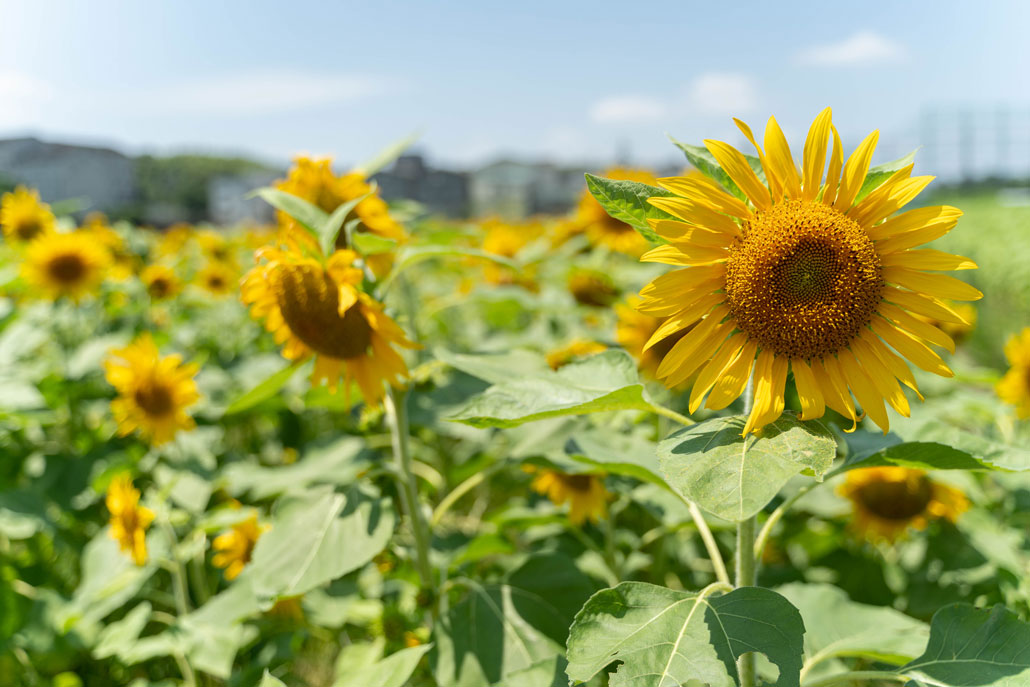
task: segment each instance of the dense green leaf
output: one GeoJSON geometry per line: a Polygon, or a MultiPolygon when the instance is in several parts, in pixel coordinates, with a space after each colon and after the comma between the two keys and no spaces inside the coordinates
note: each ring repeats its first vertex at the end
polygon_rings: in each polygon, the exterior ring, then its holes
{"type": "Polygon", "coordinates": [[[909,468],[929,470],[983,470],[991,467],[964,451],[936,442],[903,442],[895,437],[896,443],[880,448],[875,448],[850,454],[844,462],[830,474],[834,475],[860,468],[895,465],[909,468]]]}
{"type": "Polygon", "coordinates": [[[320,239],[320,229],[326,225],[329,218],[328,214],[316,206],[303,199],[289,193],[270,187],[265,187],[256,190],[252,194],[260,197],[277,209],[285,213],[294,219],[312,235],[316,240],[320,239]]]}
{"type": "Polygon", "coordinates": [[[369,467],[371,457],[360,438],[346,437],[308,449],[295,463],[273,467],[267,467],[252,463],[235,463],[228,465],[221,476],[230,493],[260,499],[290,491],[325,484],[346,485],[354,482],[358,474],[369,467]]]}
{"type": "Polygon", "coordinates": [[[517,378],[491,386],[486,391],[470,400],[451,420],[479,427],[512,427],[523,423],[552,417],[628,409],[649,410],[651,406],[645,395],[644,388],[637,375],[636,364],[624,350],[609,350],[589,358],[571,363],[554,372],[543,372],[538,375],[517,378]]]}
{"type": "Polygon", "coordinates": [[[152,608],[150,602],[142,602],[126,614],[121,620],[108,624],[100,634],[97,643],[92,652],[95,658],[101,659],[113,656],[123,657],[123,653],[135,643],[146,625],[150,620],[152,608]]]}
{"type": "Polygon", "coordinates": [[[465,373],[494,384],[500,384],[511,380],[513,376],[546,376],[551,372],[544,357],[537,353],[522,349],[515,349],[502,353],[478,354],[466,354],[456,353],[438,348],[434,353],[437,359],[465,373]]]}
{"type": "MultiPolygon", "coordinates": [[[[705,147],[684,143],[670,136],[671,141],[684,153],[688,161],[693,167],[704,175],[715,181],[728,191],[740,199],[747,202],[747,197],[743,192],[722,168],[711,153],[705,147]]],[[[760,161],[756,156],[743,154],[751,168],[762,182],[765,183],[765,174],[760,161]]]]}
{"type": "Polygon", "coordinates": [[[287,687],[281,680],[271,675],[266,668],[258,687],[287,687]]]}
{"type": "Polygon", "coordinates": [[[720,596],[713,594],[711,587],[699,593],[675,590],[640,582],[624,582],[613,588],[604,590],[591,597],[575,619],[569,634],[567,674],[572,681],[586,681],[615,662],[622,662],[608,680],[611,687],[667,687],[698,682],[714,687],[736,687],[739,682],[735,660],[745,652],[761,652],[780,669],[777,687],[798,687],[805,629],[800,613],[784,598],[772,590],[745,586],[720,596]]]}
{"type": "Polygon", "coordinates": [[[572,619],[576,611],[596,588],[592,581],[575,567],[571,560],[560,554],[532,557],[501,584],[483,586],[468,580],[469,595],[452,608],[434,629],[436,648],[431,656],[435,676],[439,687],[486,687],[516,685],[548,685],[540,676],[553,676],[556,660],[560,658],[572,619]]]}
{"type": "Polygon", "coordinates": [[[793,583],[776,589],[779,593],[799,609],[806,629],[805,641],[806,673],[811,676],[822,675],[813,667],[819,664],[828,665],[836,658],[857,657],[899,665],[920,654],[926,645],[929,634],[928,625],[891,608],[872,606],[851,601],[844,591],[830,585],[793,583]]]}
{"type": "Polygon", "coordinates": [[[377,498],[355,486],[344,494],[336,493],[330,487],[306,492],[294,507],[288,507],[273,520],[271,530],[258,539],[248,571],[255,593],[261,598],[273,598],[298,595],[322,585],[364,565],[385,547],[393,533],[394,517],[389,500],[377,498]]]}
{"type": "Polygon", "coordinates": [[[869,168],[865,179],[856,197],[855,203],[859,202],[867,196],[874,190],[881,185],[897,171],[913,163],[915,158],[916,150],[896,160],[869,168]]]}
{"type": "Polygon", "coordinates": [[[979,609],[967,604],[955,604],[939,609],[931,621],[929,642],[923,654],[901,668],[900,672],[939,687],[1023,687],[1030,683],[1030,625],[1021,621],[1011,612],[999,606],[991,610],[979,609]]]}
{"type": "Polygon", "coordinates": [[[836,455],[836,441],[820,424],[800,421],[788,413],[763,428],[759,437],[740,437],[746,420],[739,416],[715,418],[679,431],[662,441],[658,447],[659,462],[666,481],[684,496],[715,515],[731,521],[742,521],[761,511],[790,479],[802,471],[810,471],[818,480],[829,469],[836,455]]]}
{"type": "Polygon", "coordinates": [[[385,253],[395,250],[398,244],[396,240],[381,236],[368,232],[354,232],[351,237],[351,245],[357,252],[363,255],[369,255],[385,253]]]}
{"type": "Polygon", "coordinates": [[[233,400],[224,411],[224,415],[230,415],[247,410],[255,406],[277,394],[307,361],[298,360],[284,367],[233,400]]]}
{"type": "Polygon", "coordinates": [[[657,235],[649,225],[648,220],[676,220],[674,216],[650,204],[647,200],[652,197],[667,197],[675,195],[664,189],[639,182],[624,180],[609,179],[586,173],[586,181],[588,190],[611,217],[629,224],[651,243],[657,245],[667,242],[657,235]]]}
{"type": "Polygon", "coordinates": [[[624,475],[643,481],[662,485],[666,484],[662,477],[654,443],[638,436],[595,426],[588,431],[580,431],[573,435],[565,448],[566,452],[577,461],[603,469],[608,473],[624,475]]]}
{"type": "Polygon", "coordinates": [[[47,527],[48,523],[45,510],[45,505],[41,500],[38,494],[25,490],[13,490],[0,493],[0,534],[12,540],[26,539],[47,527]]]}
{"type": "Polygon", "coordinates": [[[421,645],[401,650],[381,660],[359,668],[338,673],[338,677],[333,683],[333,687],[404,687],[423,655],[430,650],[432,645],[421,645]]]}
{"type": "Polygon", "coordinates": [[[1006,470],[1021,471],[1030,470],[1030,447],[1023,445],[1008,444],[975,434],[961,428],[935,421],[922,424],[912,431],[904,434],[906,440],[912,442],[933,442],[945,445],[967,454],[984,466],[1006,470]]]}

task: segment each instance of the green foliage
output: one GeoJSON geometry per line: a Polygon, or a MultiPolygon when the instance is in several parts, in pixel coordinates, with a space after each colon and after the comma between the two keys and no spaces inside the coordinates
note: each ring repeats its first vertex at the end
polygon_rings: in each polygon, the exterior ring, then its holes
{"type": "Polygon", "coordinates": [[[675,195],[664,189],[635,181],[607,179],[587,173],[585,176],[588,190],[612,218],[625,222],[634,228],[652,244],[661,244],[666,242],[650,228],[648,220],[677,219],[672,215],[650,204],[647,199],[654,197],[666,197],[675,195]]]}
{"type": "Polygon", "coordinates": [[[594,594],[577,616],[569,633],[567,673],[571,681],[586,681],[616,661],[621,663],[608,680],[611,687],[639,686],[652,687],[696,681],[716,687],[735,687],[740,683],[735,659],[749,651],[761,652],[779,668],[779,677],[774,684],[780,687],[799,686],[802,644],[805,627],[798,611],[782,596],[768,589],[743,587],[718,596],[712,588],[696,592],[678,591],[639,582],[623,582],[617,586],[594,594]]]}

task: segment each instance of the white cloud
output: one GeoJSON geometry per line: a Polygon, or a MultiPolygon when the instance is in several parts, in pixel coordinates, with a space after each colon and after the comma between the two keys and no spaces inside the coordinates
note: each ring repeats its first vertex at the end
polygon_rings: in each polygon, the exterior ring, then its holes
{"type": "Polygon", "coordinates": [[[752,79],[742,74],[734,73],[712,72],[697,77],[688,87],[687,96],[688,105],[692,111],[715,115],[735,115],[752,110],[756,107],[758,100],[757,87],[752,79]]]}
{"type": "Polygon", "coordinates": [[[660,101],[651,97],[635,95],[621,95],[603,98],[594,104],[590,110],[590,117],[594,122],[609,124],[619,124],[653,122],[665,116],[668,108],[660,101]]]}
{"type": "Polygon", "coordinates": [[[356,101],[375,96],[388,91],[390,85],[383,80],[361,75],[339,74],[324,74],[278,69],[241,74],[205,78],[161,88],[143,96],[144,100],[153,106],[168,110],[229,116],[272,114],[356,101]]]}
{"type": "Polygon", "coordinates": [[[815,46],[798,54],[798,63],[825,66],[841,66],[890,61],[903,58],[905,54],[903,46],[879,34],[868,31],[860,31],[840,42],[815,46]]]}

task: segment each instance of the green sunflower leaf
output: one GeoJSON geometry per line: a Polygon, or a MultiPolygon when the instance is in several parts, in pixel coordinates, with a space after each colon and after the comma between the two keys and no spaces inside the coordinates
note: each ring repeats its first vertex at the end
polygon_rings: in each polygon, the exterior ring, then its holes
{"type": "Polygon", "coordinates": [[[855,199],[856,204],[866,197],[874,190],[881,185],[897,171],[913,163],[917,150],[912,152],[896,160],[872,167],[868,171],[865,179],[855,199]]]}
{"type": "Polygon", "coordinates": [[[263,187],[252,192],[248,197],[258,196],[277,209],[289,215],[311,234],[316,240],[320,239],[320,230],[325,227],[330,216],[318,207],[301,198],[281,190],[269,187],[263,187]]]}
{"type": "Polygon", "coordinates": [[[665,486],[665,482],[662,478],[656,454],[656,447],[654,443],[638,436],[596,426],[589,431],[579,431],[572,436],[565,448],[566,453],[575,460],[586,465],[602,468],[605,472],[632,477],[641,481],[665,486]]]}
{"type": "MultiPolygon", "coordinates": [[[[336,250],[336,244],[340,231],[344,229],[344,223],[346,219],[362,201],[372,195],[375,191],[374,186],[372,191],[338,206],[327,218],[323,224],[318,227],[317,236],[319,240],[319,245],[323,256],[330,256],[336,250]]],[[[348,239],[353,238],[348,231],[348,239]]],[[[349,239],[348,246],[352,243],[349,239]]]]}
{"type": "Polygon", "coordinates": [[[277,371],[250,389],[240,395],[230,402],[223,414],[227,416],[245,411],[276,395],[290,380],[307,361],[303,360],[298,360],[277,371]]]}
{"type": "Polygon", "coordinates": [[[936,612],[931,621],[929,642],[923,654],[901,668],[900,672],[922,682],[943,687],[1022,687],[1030,683],[1030,624],[1020,621],[1017,616],[1003,607],[997,606],[991,610],[979,609],[967,604],[954,604],[943,608],[936,612]]]}
{"type": "Polygon", "coordinates": [[[624,582],[613,588],[603,590],[591,597],[576,617],[569,632],[567,674],[571,681],[588,681],[615,661],[622,662],[609,678],[610,687],[665,687],[671,685],[704,684],[714,687],[735,687],[740,683],[735,660],[745,652],[760,652],[779,668],[779,677],[773,684],[779,687],[799,687],[805,626],[800,614],[789,601],[772,590],[754,587],[743,587],[722,595],[713,595],[711,586],[700,592],[680,591],[640,582],[624,582]]]}
{"type": "Polygon", "coordinates": [[[760,512],[792,477],[806,470],[820,480],[829,469],[836,455],[836,440],[821,424],[800,421],[790,414],[785,414],[762,429],[760,437],[741,438],[746,419],[741,416],[715,418],[679,431],[659,443],[658,454],[662,472],[670,486],[714,515],[730,521],[743,521],[760,512]]]}
{"type": "Polygon", "coordinates": [[[409,135],[390,144],[371,159],[355,167],[354,171],[359,173],[367,178],[377,173],[393,162],[409,148],[421,135],[421,131],[416,131],[409,135]]]}
{"type": "Polygon", "coordinates": [[[341,671],[331,687],[404,687],[424,654],[431,649],[432,645],[420,645],[400,650],[383,659],[362,667],[352,670],[341,671]]]}
{"type": "Polygon", "coordinates": [[[611,217],[630,225],[650,243],[654,245],[667,243],[653,231],[648,223],[648,219],[665,220],[676,220],[674,216],[650,204],[647,198],[674,196],[671,192],[661,188],[633,181],[609,179],[589,174],[585,175],[588,190],[611,217]]]}
{"type": "MultiPolygon", "coordinates": [[[[689,163],[699,172],[716,182],[739,199],[748,203],[746,195],[721,167],[712,154],[705,147],[684,143],[670,136],[670,140],[684,153],[689,163]]],[[[751,168],[762,182],[766,183],[765,173],[760,160],[755,156],[742,153],[751,168]]]]}
{"type": "Polygon", "coordinates": [[[398,242],[394,239],[389,238],[366,232],[357,232],[351,235],[351,244],[356,251],[363,255],[371,255],[392,252],[396,247],[398,242]]]}
{"type": "Polygon", "coordinates": [[[629,409],[648,410],[652,408],[638,375],[635,362],[625,351],[612,349],[569,364],[556,371],[542,370],[495,384],[473,398],[453,416],[448,419],[478,427],[513,427],[524,423],[553,417],[629,409]]]}

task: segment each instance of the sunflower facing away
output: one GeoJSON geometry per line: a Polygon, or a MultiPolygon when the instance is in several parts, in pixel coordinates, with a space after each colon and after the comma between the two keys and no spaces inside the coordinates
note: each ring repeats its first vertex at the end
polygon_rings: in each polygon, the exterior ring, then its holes
{"type": "Polygon", "coordinates": [[[838,493],[852,502],[855,516],[852,525],[860,536],[870,541],[895,541],[909,529],[925,529],[930,520],[942,518],[954,523],[959,515],[968,509],[968,501],[963,493],[957,489],[933,480],[922,470],[891,466],[853,470],[847,473],[846,481],[839,487],[838,493]]]}
{"type": "Polygon", "coordinates": [[[345,392],[349,394],[351,380],[356,382],[369,406],[378,404],[384,394],[384,382],[395,384],[408,375],[407,366],[392,346],[416,348],[396,323],[385,314],[381,305],[358,288],[362,282],[362,270],[354,265],[357,254],[349,250],[337,250],[325,264],[304,255],[294,248],[285,249],[270,246],[257,251],[259,264],[250,270],[242,282],[241,299],[251,307],[251,316],[264,321],[265,326],[283,346],[283,356],[290,360],[299,360],[315,355],[315,364],[312,380],[316,385],[324,379],[333,391],[342,377],[345,392]]]}
{"type": "Polygon", "coordinates": [[[266,528],[259,525],[256,514],[247,519],[234,525],[231,530],[216,537],[212,543],[213,549],[217,551],[212,560],[215,567],[225,568],[225,578],[230,581],[236,578],[250,561],[255,544],[266,528]]]}
{"type": "Polygon", "coordinates": [[[200,398],[193,378],[199,368],[194,364],[183,364],[181,355],[175,354],[161,357],[149,333],[145,333],[126,348],[113,350],[104,365],[107,380],[120,394],[111,403],[112,412],[117,423],[120,435],[125,436],[137,430],[153,444],[158,445],[171,440],[177,431],[192,429],[195,423],[185,410],[200,398]]]}
{"type": "Polygon", "coordinates": [[[48,233],[30,242],[26,249],[22,266],[22,274],[27,283],[38,293],[54,301],[61,297],[67,297],[76,302],[87,295],[96,292],[104,278],[110,264],[110,256],[107,250],[89,235],[80,231],[68,233],[48,233]]]}
{"type": "Polygon", "coordinates": [[[967,258],[915,247],[942,236],[954,227],[962,212],[950,206],[925,207],[892,216],[926,187],[933,177],[911,177],[912,164],[900,169],[858,202],[879,132],[871,133],[845,163],[840,141],[828,108],[817,116],[808,134],[800,172],[774,117],[767,124],[763,152],[746,123],[734,121],[756,148],[766,181],[757,176],[742,153],[722,142],[705,140],[708,150],[747,199],[746,203],[708,180],[694,177],[660,179],[659,184],[676,195],[650,198],[649,202],[678,219],[651,221],[652,228],[669,243],[647,252],[641,259],[681,267],[654,280],[641,291],[640,312],[668,318],[649,340],[648,348],[677,331],[693,327],[664,357],[657,374],[669,386],[676,386],[698,371],[689,400],[692,413],[708,393],[707,408],[724,409],[744,392],[753,367],[754,403],[744,431],[745,435],[778,418],[784,408],[784,391],[788,369],[793,372],[805,419],[821,417],[827,406],[856,422],[861,416],[856,406],[886,432],[889,425],[884,401],[907,417],[910,405],[898,381],[919,392],[906,360],[929,372],[952,377],[952,372],[928,343],[955,351],[950,336],[914,315],[921,314],[949,323],[965,321],[943,299],[976,300],[983,295],[971,285],[938,272],[977,267],[967,258]],[[832,133],[832,150],[825,166],[832,133]]]}
{"type": "Polygon", "coordinates": [[[137,566],[145,565],[147,554],[145,537],[147,529],[154,519],[154,513],[149,509],[139,504],[140,492],[133,487],[131,477],[125,472],[115,477],[109,485],[106,495],[106,506],[110,514],[110,536],[119,543],[120,550],[131,555],[137,566]]]}
{"type": "Polygon", "coordinates": [[[13,192],[5,193],[0,201],[0,224],[8,240],[26,242],[53,232],[55,222],[55,218],[48,205],[40,201],[37,191],[18,186],[13,192]]]}
{"type": "MultiPolygon", "coordinates": [[[[573,525],[581,525],[588,519],[595,523],[606,514],[606,505],[608,493],[604,485],[603,478],[597,475],[587,474],[569,474],[549,469],[541,469],[531,484],[531,489],[545,496],[559,507],[567,501],[570,507],[569,520],[573,525]]],[[[534,466],[527,466],[527,471],[538,472],[534,466]]]]}
{"type": "Polygon", "coordinates": [[[1017,417],[1021,419],[1030,418],[1030,326],[1010,337],[1005,346],[1005,355],[1011,367],[996,386],[996,392],[1003,401],[1015,407],[1017,417]]]}

